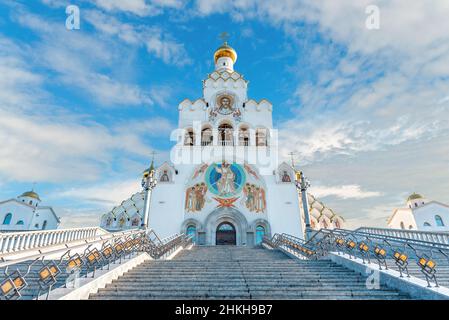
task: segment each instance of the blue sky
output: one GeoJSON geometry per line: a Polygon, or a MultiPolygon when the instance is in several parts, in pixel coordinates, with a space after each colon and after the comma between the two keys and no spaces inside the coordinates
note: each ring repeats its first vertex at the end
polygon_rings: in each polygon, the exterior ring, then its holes
{"type": "Polygon", "coordinates": [[[177,104],[186,98],[195,99],[201,96],[201,82],[213,68],[212,53],[221,44],[218,35],[225,30],[231,35],[230,42],[240,55],[235,68],[250,81],[249,96],[257,100],[265,98],[274,104],[274,124],[280,130],[281,154],[287,159],[288,152],[296,151],[297,162],[310,178],[313,186],[311,191],[348,221],[348,226],[369,225],[385,226],[385,220],[394,208],[403,205],[406,197],[416,190],[431,199],[449,203],[449,37],[448,6],[446,0],[419,1],[279,0],[275,1],[237,0],[230,1],[200,0],[111,0],[77,1],[50,0],[16,1],[0,0],[0,162],[0,199],[11,198],[31,188],[34,181],[44,204],[52,205],[63,219],[63,227],[98,224],[99,216],[139,189],[140,173],[148,163],[152,150],[158,152],[157,162],[165,161],[172,143],[168,137],[177,124],[177,104]],[[81,29],[69,31],[65,29],[65,9],[68,4],[78,5],[81,11],[81,29]],[[365,26],[366,6],[374,3],[380,8],[380,30],[368,30],[365,26]]]}

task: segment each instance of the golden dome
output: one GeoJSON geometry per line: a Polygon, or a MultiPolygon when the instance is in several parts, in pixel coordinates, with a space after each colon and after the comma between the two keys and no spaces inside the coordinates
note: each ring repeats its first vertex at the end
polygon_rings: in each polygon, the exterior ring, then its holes
{"type": "Polygon", "coordinates": [[[409,196],[407,200],[408,201],[419,199],[421,199],[424,197],[422,196],[421,195],[414,192],[414,193],[409,196]]]}
{"type": "Polygon", "coordinates": [[[23,197],[29,197],[39,200],[37,201],[41,201],[38,194],[33,191],[27,191],[29,192],[25,192],[20,196],[23,197]]]}
{"type": "Polygon", "coordinates": [[[225,43],[221,46],[215,51],[214,58],[215,64],[219,58],[224,57],[228,57],[232,59],[234,63],[237,61],[237,54],[235,50],[226,43],[228,42],[223,42],[225,43]]]}

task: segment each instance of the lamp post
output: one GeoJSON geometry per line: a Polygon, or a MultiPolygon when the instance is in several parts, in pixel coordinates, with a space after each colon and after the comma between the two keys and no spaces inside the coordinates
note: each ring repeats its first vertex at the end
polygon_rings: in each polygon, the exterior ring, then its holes
{"type": "Polygon", "coordinates": [[[310,225],[309,208],[307,194],[307,190],[310,186],[310,182],[305,178],[302,172],[298,171],[295,174],[295,184],[299,194],[300,191],[301,193],[302,201],[305,220],[305,239],[306,241],[310,239],[312,230],[310,225]]]}
{"type": "Polygon", "coordinates": [[[155,177],[154,161],[152,161],[150,168],[144,171],[142,181],[142,187],[145,193],[144,206],[144,215],[142,225],[143,230],[148,228],[149,221],[148,223],[149,215],[150,203],[152,192],[152,190],[156,187],[157,183],[157,179],[155,177]]]}

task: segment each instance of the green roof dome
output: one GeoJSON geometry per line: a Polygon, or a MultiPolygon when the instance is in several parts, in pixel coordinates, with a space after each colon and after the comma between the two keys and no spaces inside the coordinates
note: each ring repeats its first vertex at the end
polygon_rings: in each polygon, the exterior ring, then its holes
{"type": "Polygon", "coordinates": [[[39,200],[37,201],[41,201],[38,194],[36,192],[32,191],[27,191],[29,192],[25,192],[19,197],[29,197],[39,200]]]}
{"type": "Polygon", "coordinates": [[[422,199],[423,197],[423,196],[414,192],[414,193],[410,195],[407,199],[407,201],[415,200],[418,199],[422,199]]]}

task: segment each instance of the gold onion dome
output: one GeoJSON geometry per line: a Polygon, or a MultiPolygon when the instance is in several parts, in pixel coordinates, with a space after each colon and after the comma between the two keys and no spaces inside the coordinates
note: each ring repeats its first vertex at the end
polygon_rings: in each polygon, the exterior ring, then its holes
{"type": "Polygon", "coordinates": [[[23,197],[30,197],[36,199],[40,201],[39,195],[36,192],[32,191],[27,191],[29,192],[25,192],[20,196],[23,197]]]}
{"type": "Polygon", "coordinates": [[[407,200],[408,201],[412,200],[421,199],[423,198],[423,196],[414,192],[414,193],[409,196],[407,200]]]}
{"type": "Polygon", "coordinates": [[[215,64],[219,58],[224,57],[228,57],[232,59],[235,64],[237,60],[237,54],[235,50],[225,42],[224,42],[222,46],[221,46],[215,51],[214,58],[215,64]]]}

